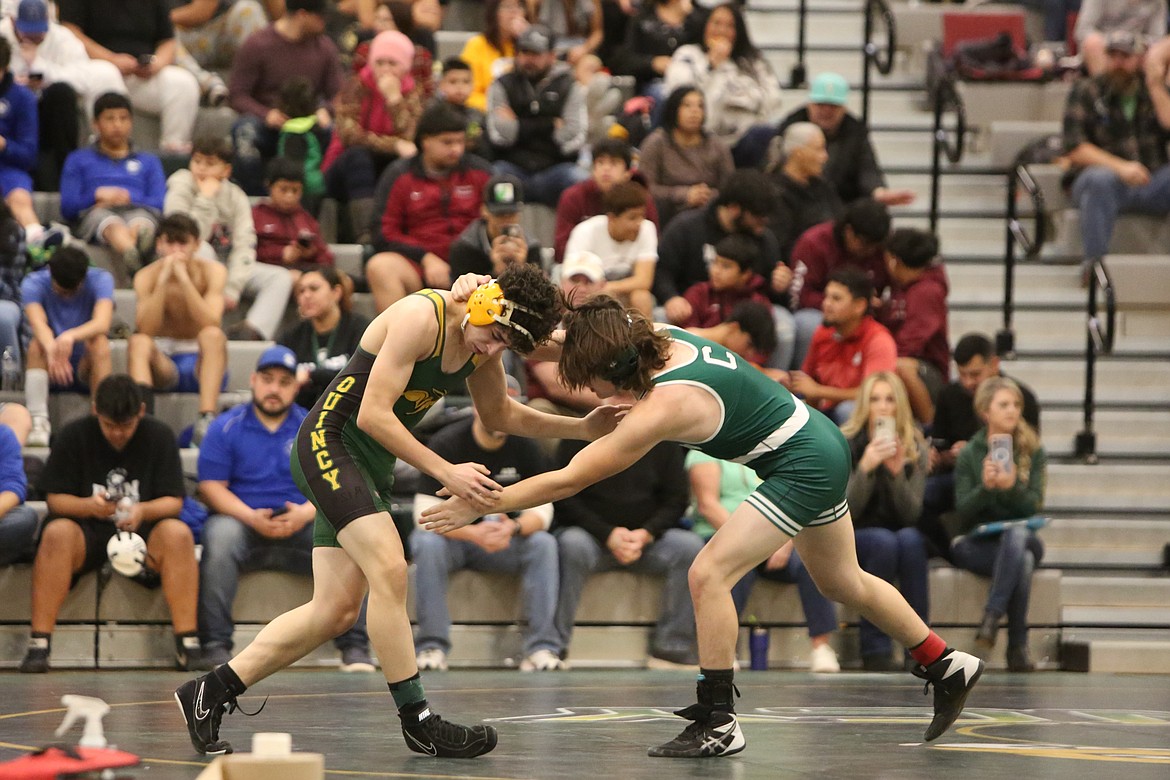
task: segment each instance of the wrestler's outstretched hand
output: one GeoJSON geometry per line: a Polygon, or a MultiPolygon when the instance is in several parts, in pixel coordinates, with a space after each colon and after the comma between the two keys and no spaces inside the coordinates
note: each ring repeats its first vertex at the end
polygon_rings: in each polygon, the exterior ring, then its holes
{"type": "Polygon", "coordinates": [[[423,511],[421,518],[422,525],[426,530],[438,533],[446,533],[467,525],[481,515],[466,502],[459,498],[453,497],[441,503],[432,506],[423,511]]]}
{"type": "Polygon", "coordinates": [[[481,464],[473,463],[452,464],[447,471],[441,475],[440,481],[444,487],[447,495],[459,497],[482,512],[487,512],[497,503],[503,488],[490,477],[490,470],[481,464]]]}
{"type": "Polygon", "coordinates": [[[629,404],[606,404],[593,409],[582,421],[586,440],[595,440],[613,431],[633,406],[629,404]]]}

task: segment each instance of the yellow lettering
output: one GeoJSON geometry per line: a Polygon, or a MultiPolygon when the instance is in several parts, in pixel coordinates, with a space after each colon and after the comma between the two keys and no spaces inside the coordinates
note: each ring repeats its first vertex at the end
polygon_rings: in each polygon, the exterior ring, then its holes
{"type": "Polygon", "coordinates": [[[322,429],[324,421],[328,414],[329,413],[324,411],[320,413],[320,414],[317,422],[315,426],[316,429],[322,429]]]}
{"type": "Polygon", "coordinates": [[[328,396],[322,407],[325,410],[332,410],[341,399],[341,395],[337,392],[331,391],[328,396]]]}
{"type": "Polygon", "coordinates": [[[354,384],[356,380],[353,376],[346,376],[339,384],[337,388],[337,392],[342,393],[346,393],[354,384]]]}
{"type": "Polygon", "coordinates": [[[326,438],[324,430],[311,430],[311,447],[312,451],[323,450],[326,446],[326,438]]]}
{"type": "Polygon", "coordinates": [[[327,472],[322,472],[321,476],[327,481],[329,482],[333,491],[337,491],[340,487],[338,479],[339,469],[334,469],[327,472]]]}
{"type": "Polygon", "coordinates": [[[321,450],[317,452],[316,460],[318,465],[322,472],[323,472],[329,469],[334,465],[327,450],[321,450]]]}

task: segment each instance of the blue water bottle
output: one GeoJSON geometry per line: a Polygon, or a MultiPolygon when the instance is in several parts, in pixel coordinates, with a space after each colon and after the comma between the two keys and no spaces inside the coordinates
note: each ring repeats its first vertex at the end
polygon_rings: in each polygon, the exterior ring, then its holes
{"type": "Polygon", "coordinates": [[[769,649],[770,634],[768,629],[757,625],[751,628],[749,640],[750,664],[751,670],[767,670],[769,649]]]}

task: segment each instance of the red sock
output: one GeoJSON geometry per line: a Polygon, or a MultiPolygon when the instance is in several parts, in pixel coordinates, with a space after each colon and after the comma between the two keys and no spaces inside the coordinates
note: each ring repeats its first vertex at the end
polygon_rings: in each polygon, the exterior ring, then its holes
{"type": "Polygon", "coordinates": [[[909,651],[915,661],[924,666],[928,666],[939,659],[945,651],[947,647],[945,641],[938,636],[935,632],[930,631],[926,639],[909,651]]]}

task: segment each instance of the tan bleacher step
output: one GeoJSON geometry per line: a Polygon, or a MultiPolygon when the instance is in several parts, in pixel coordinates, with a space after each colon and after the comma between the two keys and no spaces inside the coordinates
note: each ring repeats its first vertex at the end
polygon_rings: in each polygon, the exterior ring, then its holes
{"type": "MultiPolygon", "coordinates": [[[[1170,362],[1140,360],[1121,358],[1104,358],[1097,363],[1096,392],[1098,403],[1112,403],[1161,404],[1170,403],[1170,362]]],[[[1020,379],[1030,385],[1042,403],[1049,402],[1075,403],[1084,400],[1084,359],[1051,360],[1017,359],[1013,361],[1005,361],[1002,366],[1003,372],[1020,379]]]]}
{"type": "Polygon", "coordinates": [[[1062,514],[1041,532],[1046,548],[1044,564],[1048,566],[1096,566],[1109,565],[1135,568],[1156,569],[1162,566],[1165,546],[1170,545],[1170,516],[1154,516],[1146,518],[1092,514],[1067,516],[1062,514]]]}
{"type": "MultiPolygon", "coordinates": [[[[1075,267],[1046,265],[1030,262],[1019,262],[1016,267],[1013,295],[1016,306],[1042,305],[1047,306],[1059,305],[1083,311],[1086,305],[1087,295],[1079,286],[1079,274],[1075,267]]],[[[948,302],[952,305],[973,305],[1002,308],[1005,274],[1002,262],[982,263],[950,263],[945,267],[951,287],[948,302]]],[[[944,260],[948,250],[944,245],[943,254],[944,260]]]]}
{"type": "Polygon", "coordinates": [[[1077,630],[1066,633],[1062,646],[1062,653],[1065,659],[1065,668],[1076,671],[1099,673],[1170,674],[1170,641],[1163,630],[1158,635],[1145,638],[1132,638],[1133,632],[1126,632],[1124,636],[1118,636],[1116,632],[1077,630]]]}
{"type": "MultiPolygon", "coordinates": [[[[1102,455],[1121,456],[1142,456],[1164,458],[1170,457],[1170,410],[1107,410],[1096,410],[1094,418],[1094,428],[1097,434],[1097,452],[1102,455]]],[[[1074,437],[1084,428],[1082,411],[1068,409],[1044,409],[1042,413],[1042,430],[1045,447],[1051,456],[1068,457],[1074,455],[1074,437]]]]}
{"type": "MultiPolygon", "coordinates": [[[[939,188],[941,208],[967,208],[982,207],[1004,209],[1006,204],[1005,187],[1006,179],[1002,177],[972,174],[955,174],[941,177],[939,188]]],[[[892,173],[887,175],[888,186],[897,189],[909,189],[917,195],[915,207],[926,209],[929,205],[931,186],[929,170],[919,173],[892,173]]],[[[879,157],[879,163],[886,165],[885,160],[879,157]]]]}
{"type": "Polygon", "coordinates": [[[1152,463],[1101,463],[1092,465],[1049,463],[1045,507],[1046,512],[1083,512],[1094,509],[1113,511],[1165,511],[1170,505],[1170,464],[1152,463]]]}
{"type": "MultiPolygon", "coordinates": [[[[86,625],[58,624],[53,633],[50,662],[52,667],[57,669],[78,668],[94,668],[94,628],[92,624],[86,625]]],[[[29,630],[27,625],[0,624],[0,669],[16,670],[26,653],[29,639],[29,630]]]]}
{"type": "MultiPolygon", "coordinates": [[[[1020,352],[1036,353],[1057,352],[1084,354],[1086,346],[1086,315],[1082,310],[1073,309],[1061,311],[1014,311],[1012,324],[1015,335],[1015,349],[1020,352]]],[[[1165,337],[1170,331],[1170,310],[1160,313],[1119,313],[1113,349],[1114,356],[1138,353],[1164,353],[1170,355],[1170,341],[1165,337]]],[[[990,333],[1002,328],[1002,303],[996,307],[987,307],[976,310],[951,308],[948,321],[950,338],[953,343],[964,334],[971,331],[990,333]]],[[[1079,276],[1074,269],[1065,268],[1065,274],[1074,277],[1079,276]]]]}
{"type": "Polygon", "coordinates": [[[1170,579],[1151,577],[1113,576],[1066,576],[1062,579],[1063,610],[1084,607],[1157,608],[1170,611],[1170,579]]]}

